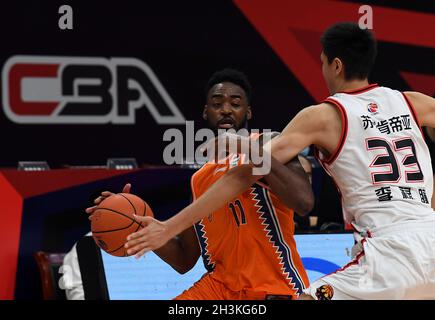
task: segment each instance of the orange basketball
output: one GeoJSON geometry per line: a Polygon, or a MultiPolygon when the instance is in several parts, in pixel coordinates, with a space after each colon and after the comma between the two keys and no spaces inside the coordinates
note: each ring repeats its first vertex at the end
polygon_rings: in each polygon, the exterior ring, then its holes
{"type": "Polygon", "coordinates": [[[153,216],[152,210],[147,203],[137,196],[126,193],[118,193],[110,196],[102,201],[92,215],[91,226],[93,237],[97,245],[106,252],[114,256],[128,256],[125,246],[127,236],[143,227],[133,216],[133,214],[140,216],[153,216]]]}

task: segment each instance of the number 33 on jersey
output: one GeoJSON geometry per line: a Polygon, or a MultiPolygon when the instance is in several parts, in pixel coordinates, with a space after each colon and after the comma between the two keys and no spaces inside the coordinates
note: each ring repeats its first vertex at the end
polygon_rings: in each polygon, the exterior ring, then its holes
{"type": "Polygon", "coordinates": [[[415,111],[406,96],[401,92],[375,85],[371,85],[358,91],[337,93],[324,101],[337,107],[340,112],[343,124],[341,141],[335,153],[327,159],[318,151],[318,156],[325,169],[334,176],[336,184],[343,196],[343,210],[346,222],[374,227],[415,218],[415,216],[433,214],[429,203],[433,190],[433,176],[429,151],[422,134],[415,111]]]}

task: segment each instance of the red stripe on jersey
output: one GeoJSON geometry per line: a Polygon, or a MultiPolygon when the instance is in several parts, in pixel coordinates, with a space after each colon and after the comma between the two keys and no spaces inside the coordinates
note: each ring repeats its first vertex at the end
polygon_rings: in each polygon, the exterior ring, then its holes
{"type": "Polygon", "coordinates": [[[330,166],[338,157],[344,145],[348,132],[348,124],[347,117],[345,109],[341,103],[331,98],[328,98],[322,102],[327,102],[336,106],[340,112],[340,114],[342,122],[342,128],[339,142],[336,149],[333,153],[328,159],[323,160],[324,163],[330,166]]]}
{"type": "Polygon", "coordinates": [[[353,90],[345,91],[336,92],[338,93],[353,94],[351,95],[360,94],[369,91],[375,88],[379,87],[378,84],[370,84],[370,85],[357,89],[353,90]]]}
{"type": "Polygon", "coordinates": [[[422,135],[424,142],[425,140],[424,135],[421,127],[419,119],[414,107],[411,102],[406,95],[402,92],[401,92],[410,110],[415,122],[416,122],[419,128],[422,135]]]}
{"type": "Polygon", "coordinates": [[[362,248],[361,252],[358,253],[354,259],[344,266],[336,271],[324,276],[322,278],[326,277],[330,275],[336,274],[336,273],[344,271],[348,268],[359,263],[359,261],[365,254],[363,246],[366,241],[365,239],[362,239],[361,244],[362,248]]]}

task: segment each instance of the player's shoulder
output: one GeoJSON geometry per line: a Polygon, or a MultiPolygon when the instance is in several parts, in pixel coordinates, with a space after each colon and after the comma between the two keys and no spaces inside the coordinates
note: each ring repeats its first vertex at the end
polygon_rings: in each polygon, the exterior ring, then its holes
{"type": "Polygon", "coordinates": [[[327,115],[334,111],[336,109],[333,103],[331,102],[325,101],[319,104],[311,105],[301,110],[301,112],[303,112],[311,116],[318,115],[327,115]]]}
{"type": "Polygon", "coordinates": [[[408,99],[416,101],[420,101],[428,99],[432,99],[431,97],[419,92],[413,91],[404,91],[403,93],[408,99]]]}
{"type": "Polygon", "coordinates": [[[413,91],[404,91],[403,94],[411,103],[414,107],[418,107],[422,106],[422,107],[435,104],[434,103],[434,98],[425,94],[419,92],[413,91]]]}
{"type": "Polygon", "coordinates": [[[340,121],[340,114],[337,106],[330,102],[325,101],[321,103],[309,106],[305,108],[300,112],[302,116],[306,117],[319,124],[320,125],[327,125],[334,121],[340,121]]]}
{"type": "Polygon", "coordinates": [[[435,112],[435,99],[432,97],[419,92],[411,91],[402,92],[407,99],[407,103],[408,102],[416,112],[422,126],[432,126],[435,124],[434,120],[435,112]]]}

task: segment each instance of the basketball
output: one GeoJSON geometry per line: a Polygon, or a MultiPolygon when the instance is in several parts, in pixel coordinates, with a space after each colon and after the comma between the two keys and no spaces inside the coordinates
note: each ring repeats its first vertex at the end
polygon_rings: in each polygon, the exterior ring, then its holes
{"type": "Polygon", "coordinates": [[[121,257],[128,256],[127,251],[124,246],[125,245],[127,236],[143,227],[133,216],[133,214],[140,216],[153,216],[152,210],[147,203],[137,196],[127,193],[114,194],[103,200],[93,214],[91,222],[91,228],[93,237],[97,245],[106,252],[111,255],[121,257]]]}

